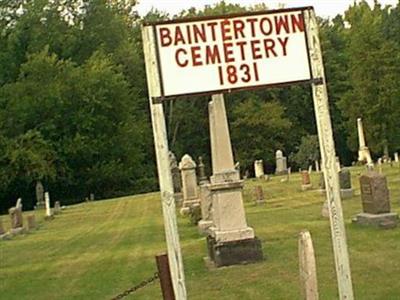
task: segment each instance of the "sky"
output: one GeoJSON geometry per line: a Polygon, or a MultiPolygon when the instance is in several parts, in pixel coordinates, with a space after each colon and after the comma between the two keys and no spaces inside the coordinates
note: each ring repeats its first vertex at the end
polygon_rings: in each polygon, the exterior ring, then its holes
{"type": "MultiPolygon", "coordinates": [[[[259,3],[264,3],[272,9],[277,8],[280,3],[288,7],[314,6],[316,12],[318,16],[331,18],[340,13],[341,15],[355,0],[267,0],[263,1],[259,0],[224,0],[228,3],[241,4],[239,5],[246,6],[253,5],[259,3]]],[[[176,14],[185,9],[188,9],[192,7],[201,8],[205,5],[212,5],[221,1],[219,0],[143,0],[139,0],[139,4],[137,7],[138,13],[142,16],[146,14],[153,7],[157,8],[157,10],[166,12],[172,15],[176,14]]],[[[396,6],[399,0],[379,0],[377,1],[383,5],[391,5],[396,6]]],[[[373,0],[368,0],[369,4],[373,3],[373,0]]]]}

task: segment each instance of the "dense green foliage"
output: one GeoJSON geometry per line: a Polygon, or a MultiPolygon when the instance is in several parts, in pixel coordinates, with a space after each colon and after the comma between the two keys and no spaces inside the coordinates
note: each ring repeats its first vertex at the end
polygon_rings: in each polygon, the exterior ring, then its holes
{"type": "MultiPolygon", "coordinates": [[[[15,0],[0,2],[0,210],[6,209],[19,197],[23,197],[26,207],[33,207],[36,181],[41,180],[54,199],[61,199],[64,203],[80,201],[92,192],[99,198],[154,190],[157,186],[156,173],[141,40],[140,25],[143,20],[167,19],[168,15],[153,10],[141,20],[135,13],[135,1],[86,0],[82,1],[15,0]]],[[[323,47],[336,145],[341,161],[347,164],[357,158],[356,117],[363,117],[368,144],[376,157],[387,151],[392,152],[400,149],[400,132],[396,126],[400,117],[400,3],[394,8],[382,7],[377,4],[372,8],[363,1],[350,7],[344,16],[339,15],[332,20],[320,20],[323,47]]],[[[274,165],[274,152],[280,148],[288,157],[297,157],[303,138],[317,134],[309,86],[293,86],[289,88],[249,91],[225,95],[235,157],[241,164],[242,171],[251,170],[252,160],[263,158],[269,167],[274,165]]],[[[202,154],[209,168],[210,159],[208,125],[207,96],[171,101],[165,104],[166,119],[170,147],[179,158],[187,152],[195,158],[202,154]]],[[[247,8],[222,2],[214,7],[207,6],[203,10],[189,9],[174,17],[188,17],[242,12],[246,10],[267,9],[264,5],[247,8]]],[[[288,163],[295,167],[308,162],[296,159],[288,163]]]]}

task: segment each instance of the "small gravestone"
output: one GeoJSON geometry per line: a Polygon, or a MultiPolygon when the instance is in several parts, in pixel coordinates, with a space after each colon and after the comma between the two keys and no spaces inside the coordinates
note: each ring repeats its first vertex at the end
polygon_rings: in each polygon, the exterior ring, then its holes
{"type": "Polygon", "coordinates": [[[45,219],[47,219],[48,220],[53,218],[53,216],[50,205],[50,199],[49,192],[45,192],[45,204],[46,212],[45,219]]]}
{"type": "Polygon", "coordinates": [[[319,300],[317,277],[315,256],[314,249],[310,233],[307,231],[302,231],[299,235],[298,243],[299,263],[300,278],[302,295],[301,299],[308,300],[319,300]]]}
{"type": "Polygon", "coordinates": [[[312,188],[312,185],[310,180],[310,176],[308,172],[309,171],[302,171],[301,173],[302,183],[301,187],[302,191],[304,191],[308,190],[312,188]]]}
{"type": "Polygon", "coordinates": [[[0,217],[0,235],[6,234],[5,233],[5,231],[3,225],[2,219],[0,217]]]}
{"type": "Polygon", "coordinates": [[[0,217],[0,240],[5,240],[10,239],[11,235],[7,232],[5,230],[3,226],[2,220],[0,217]]]}
{"type": "Polygon", "coordinates": [[[320,171],[320,167],[319,162],[317,159],[315,162],[315,169],[318,174],[320,171]]]}
{"type": "Polygon", "coordinates": [[[205,173],[205,166],[203,162],[202,156],[199,156],[198,161],[199,161],[198,166],[198,172],[199,180],[199,184],[206,183],[208,182],[208,179],[205,173]]]}
{"type": "Polygon", "coordinates": [[[90,193],[89,195],[89,199],[90,201],[94,201],[95,200],[95,196],[94,193],[90,193]]]}
{"type": "Polygon", "coordinates": [[[198,228],[200,233],[206,235],[208,231],[209,228],[213,225],[212,218],[212,194],[210,188],[210,184],[204,184],[200,185],[200,201],[201,215],[201,219],[198,223],[198,228]]]}
{"type": "Polygon", "coordinates": [[[390,212],[390,204],[389,191],[387,185],[387,181],[385,176],[374,171],[370,171],[360,177],[360,184],[363,212],[357,215],[353,220],[356,224],[374,226],[384,228],[392,228],[397,226],[398,220],[398,214],[390,212]]]}
{"type": "Polygon", "coordinates": [[[35,209],[41,209],[45,208],[44,195],[44,188],[41,182],[39,180],[36,184],[35,190],[36,192],[36,201],[35,209]]]}
{"type": "Polygon", "coordinates": [[[198,191],[196,171],[196,164],[188,154],[185,154],[182,158],[181,162],[179,164],[179,169],[181,170],[182,184],[183,200],[181,212],[182,214],[186,214],[190,212],[190,207],[195,204],[199,204],[200,200],[198,191]]]}
{"type": "Polygon", "coordinates": [[[256,160],[254,163],[255,177],[259,179],[263,179],[264,177],[264,169],[263,160],[256,160]]]}
{"type": "Polygon", "coordinates": [[[255,185],[254,191],[255,199],[255,203],[258,205],[265,204],[266,201],[265,200],[264,194],[262,186],[258,186],[260,185],[256,186],[255,185]]]}
{"type": "Polygon", "coordinates": [[[10,234],[15,235],[23,232],[24,231],[23,226],[23,222],[22,209],[19,207],[13,207],[9,209],[9,213],[11,224],[10,234]]]}
{"type": "Polygon", "coordinates": [[[59,214],[61,212],[61,208],[60,203],[59,201],[55,201],[54,206],[54,214],[59,214]]]}
{"type": "Polygon", "coordinates": [[[311,176],[312,170],[312,165],[309,165],[308,170],[308,172],[311,176]]]}
{"type": "Polygon", "coordinates": [[[11,227],[12,229],[16,229],[22,227],[23,227],[23,221],[21,208],[13,207],[9,209],[9,214],[11,221],[11,227]]]}
{"type": "Polygon", "coordinates": [[[36,229],[36,224],[35,215],[28,215],[27,218],[27,226],[28,230],[31,230],[36,229]]]}
{"type": "Polygon", "coordinates": [[[378,158],[377,165],[378,163],[378,170],[381,175],[382,173],[382,158],[378,158]]]}
{"type": "Polygon", "coordinates": [[[352,198],[353,196],[353,191],[351,183],[351,174],[348,168],[343,168],[339,173],[340,191],[342,200],[343,199],[352,198]]]}
{"type": "Polygon", "coordinates": [[[398,152],[395,152],[394,155],[394,159],[395,163],[399,163],[399,157],[398,152]]]}
{"type": "Polygon", "coordinates": [[[278,175],[283,175],[287,173],[287,158],[283,156],[283,152],[281,150],[277,150],[276,153],[276,169],[275,174],[278,175]]]}
{"type": "Polygon", "coordinates": [[[171,151],[169,151],[169,160],[172,179],[173,182],[174,196],[176,206],[181,206],[182,204],[182,182],[181,173],[178,166],[177,160],[175,154],[171,151]]]}
{"type": "Polygon", "coordinates": [[[329,218],[329,211],[328,202],[329,201],[325,200],[321,210],[321,213],[322,217],[327,218],[329,218]]]}

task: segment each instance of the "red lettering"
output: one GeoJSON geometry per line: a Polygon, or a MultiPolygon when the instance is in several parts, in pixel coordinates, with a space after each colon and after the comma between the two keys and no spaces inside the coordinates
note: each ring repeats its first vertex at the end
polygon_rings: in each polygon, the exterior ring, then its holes
{"type": "Polygon", "coordinates": [[[241,56],[241,58],[244,62],[245,58],[245,54],[244,47],[247,43],[246,41],[240,41],[242,42],[237,42],[236,45],[238,45],[240,48],[241,56]]]}
{"type": "Polygon", "coordinates": [[[174,44],[175,46],[179,44],[177,43],[185,44],[185,42],[182,32],[178,26],[176,26],[175,31],[175,40],[174,44]]]}
{"type": "Polygon", "coordinates": [[[289,38],[287,36],[286,38],[282,40],[282,39],[278,37],[278,41],[279,41],[282,47],[283,52],[283,56],[286,56],[287,54],[287,49],[286,51],[287,43],[289,38]]]}
{"type": "Polygon", "coordinates": [[[280,34],[283,26],[286,32],[286,33],[290,33],[288,20],[288,16],[286,15],[284,16],[275,16],[274,18],[275,22],[276,32],[278,34],[280,34]]]}
{"type": "Polygon", "coordinates": [[[252,38],[253,37],[255,37],[255,25],[254,23],[258,20],[255,18],[249,18],[245,20],[249,23],[250,23],[251,29],[252,38]]]}
{"type": "Polygon", "coordinates": [[[188,64],[188,59],[184,59],[182,62],[179,58],[180,53],[184,54],[182,55],[187,55],[187,51],[184,49],[181,48],[179,49],[175,52],[175,59],[177,64],[181,67],[186,67],[188,64]]]}
{"type": "Polygon", "coordinates": [[[297,32],[297,28],[299,31],[300,32],[304,32],[304,19],[302,14],[300,12],[297,16],[295,15],[291,15],[292,29],[293,32],[297,32]]]}
{"type": "Polygon", "coordinates": [[[258,46],[256,46],[260,44],[260,40],[254,40],[250,42],[251,46],[252,53],[253,55],[253,59],[258,59],[262,58],[262,56],[260,52],[261,48],[258,46]]]}
{"type": "Polygon", "coordinates": [[[212,40],[215,41],[216,39],[216,37],[215,28],[218,23],[216,22],[211,22],[207,23],[207,26],[210,27],[212,35],[212,40]]]}
{"type": "Polygon", "coordinates": [[[199,66],[203,65],[203,62],[200,60],[201,56],[198,52],[200,50],[200,46],[193,46],[195,47],[191,47],[191,51],[192,59],[193,66],[199,66]]]}
{"type": "Polygon", "coordinates": [[[221,63],[220,53],[219,52],[218,45],[214,45],[211,49],[211,46],[206,46],[206,65],[210,64],[221,63]]]}
{"type": "Polygon", "coordinates": [[[230,31],[230,23],[228,19],[224,19],[220,24],[221,24],[221,28],[222,40],[225,41],[233,39],[231,38],[233,37],[229,35],[230,31]]]}
{"type": "Polygon", "coordinates": [[[161,42],[161,46],[164,47],[170,46],[172,43],[172,39],[170,33],[171,35],[169,28],[165,27],[161,27],[159,30],[160,38],[161,42]]]}
{"type": "Polygon", "coordinates": [[[201,29],[195,24],[193,24],[194,37],[195,43],[197,43],[199,42],[199,38],[202,42],[206,42],[206,39],[205,24],[203,23],[200,25],[201,29]]]}
{"type": "Polygon", "coordinates": [[[225,62],[233,62],[234,60],[232,46],[233,48],[233,44],[231,43],[224,43],[223,46],[224,50],[224,54],[225,62]]]}
{"type": "Polygon", "coordinates": [[[260,24],[260,28],[261,32],[265,35],[270,35],[272,33],[273,27],[271,21],[268,17],[265,17],[261,19],[260,24]],[[268,27],[264,26],[265,22],[269,23],[268,24],[268,27]],[[269,28],[268,29],[268,30],[265,29],[269,28]]]}
{"type": "Polygon", "coordinates": [[[188,44],[192,44],[192,39],[191,34],[190,25],[186,25],[186,29],[188,41],[188,44]]]}
{"type": "Polygon", "coordinates": [[[239,33],[240,33],[242,38],[246,37],[245,36],[244,32],[243,32],[245,25],[243,21],[241,20],[233,20],[233,24],[235,39],[238,39],[239,37],[239,33]]]}
{"type": "Polygon", "coordinates": [[[269,52],[270,52],[276,57],[277,55],[274,49],[275,45],[275,41],[272,39],[265,39],[264,42],[264,47],[266,55],[268,58],[270,57],[269,52]]]}

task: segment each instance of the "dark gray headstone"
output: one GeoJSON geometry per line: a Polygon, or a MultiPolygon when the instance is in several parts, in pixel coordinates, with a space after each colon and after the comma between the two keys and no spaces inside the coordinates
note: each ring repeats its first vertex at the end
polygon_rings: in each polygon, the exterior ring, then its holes
{"type": "Polygon", "coordinates": [[[386,176],[373,171],[369,171],[360,177],[360,183],[361,195],[363,211],[365,213],[375,214],[388,213],[390,212],[390,208],[389,189],[388,191],[386,176]]]}
{"type": "Polygon", "coordinates": [[[350,189],[352,188],[351,181],[351,174],[349,170],[350,169],[343,168],[339,173],[340,188],[343,189],[350,189]]]}

